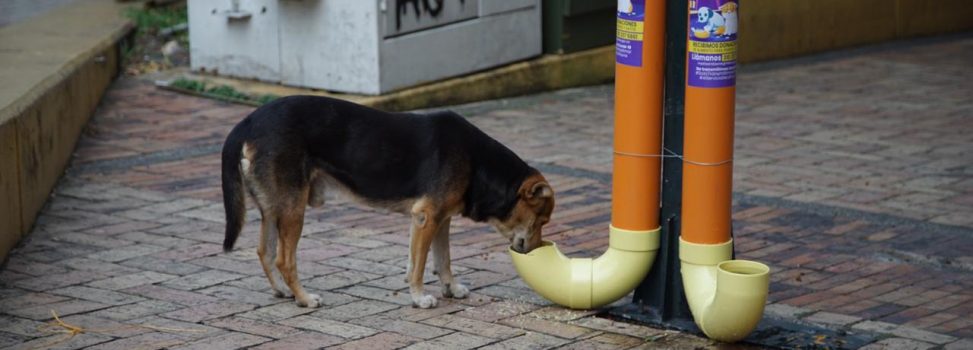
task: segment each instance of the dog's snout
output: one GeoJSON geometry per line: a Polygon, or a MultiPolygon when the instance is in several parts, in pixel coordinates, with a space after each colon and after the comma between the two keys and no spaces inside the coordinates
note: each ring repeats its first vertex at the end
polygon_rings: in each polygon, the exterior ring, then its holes
{"type": "Polygon", "coordinates": [[[527,252],[526,241],[524,238],[515,238],[513,243],[512,245],[514,250],[520,253],[525,253],[527,252]]]}

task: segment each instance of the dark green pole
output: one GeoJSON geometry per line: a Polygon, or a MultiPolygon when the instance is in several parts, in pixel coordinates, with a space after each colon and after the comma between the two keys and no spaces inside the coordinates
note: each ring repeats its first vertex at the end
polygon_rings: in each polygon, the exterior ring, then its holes
{"type": "MultiPolygon", "coordinates": [[[[679,328],[695,328],[683,291],[678,252],[682,198],[682,159],[673,157],[664,157],[663,162],[660,221],[662,228],[662,233],[659,253],[648,276],[635,291],[633,300],[642,312],[641,318],[679,328]]],[[[683,141],[687,24],[688,0],[668,0],[666,12],[666,47],[663,145],[665,154],[683,154],[683,141]]]]}

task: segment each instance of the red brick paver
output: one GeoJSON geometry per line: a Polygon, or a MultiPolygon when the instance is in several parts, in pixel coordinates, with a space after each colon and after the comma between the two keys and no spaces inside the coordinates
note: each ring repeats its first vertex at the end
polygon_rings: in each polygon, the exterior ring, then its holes
{"type": "MultiPolygon", "coordinates": [[[[402,279],[407,251],[408,218],[389,215],[336,198],[323,210],[309,210],[299,256],[304,285],[324,298],[322,309],[300,309],[292,301],[273,298],[255,257],[257,215],[253,211],[234,253],[221,253],[223,217],[219,185],[219,149],[226,132],[251,109],[162,91],[143,81],[125,78],[114,84],[78,146],[74,161],[27,240],[13,253],[0,275],[0,346],[33,347],[56,341],[64,335],[37,328],[50,320],[50,309],[91,329],[115,328],[110,332],[92,331],[57,345],[64,347],[128,348],[148,344],[172,348],[452,348],[591,348],[712,347],[699,338],[598,318],[591,313],[564,310],[537,296],[518,279],[505,252],[507,242],[485,225],[455,219],[452,240],[456,278],[471,285],[472,295],[466,300],[442,300],[438,309],[412,309],[402,279]]],[[[738,257],[766,262],[773,267],[768,317],[796,318],[852,332],[879,334],[883,340],[872,347],[961,348],[973,338],[973,209],[973,133],[972,78],[965,64],[973,54],[973,38],[927,41],[747,67],[740,73],[734,206],[734,229],[738,257]]],[[[558,207],[546,235],[573,255],[598,255],[607,245],[610,193],[612,93],[608,85],[456,107],[461,113],[544,171],[558,193],[558,207]]]]}

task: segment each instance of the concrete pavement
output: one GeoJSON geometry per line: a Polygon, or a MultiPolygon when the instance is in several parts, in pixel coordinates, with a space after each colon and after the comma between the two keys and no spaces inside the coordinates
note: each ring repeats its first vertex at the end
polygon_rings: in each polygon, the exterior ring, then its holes
{"type": "Polygon", "coordinates": [[[77,0],[8,0],[0,3],[0,27],[27,20],[33,17],[38,16],[50,10],[72,2],[77,0]]]}

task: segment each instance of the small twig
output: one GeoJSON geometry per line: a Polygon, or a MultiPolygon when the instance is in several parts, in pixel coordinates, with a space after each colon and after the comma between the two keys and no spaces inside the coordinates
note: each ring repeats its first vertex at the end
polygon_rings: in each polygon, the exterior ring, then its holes
{"type": "Polygon", "coordinates": [[[192,329],[170,328],[143,324],[125,325],[117,327],[98,329],[87,329],[67,323],[60,319],[57,313],[52,309],[50,311],[54,319],[51,323],[42,325],[41,327],[46,327],[45,331],[55,333],[64,333],[68,336],[53,342],[36,347],[33,349],[44,349],[49,348],[69,340],[78,334],[87,333],[99,333],[106,334],[114,331],[132,328],[144,328],[158,331],[171,332],[179,332],[202,333],[206,330],[192,329]]]}

